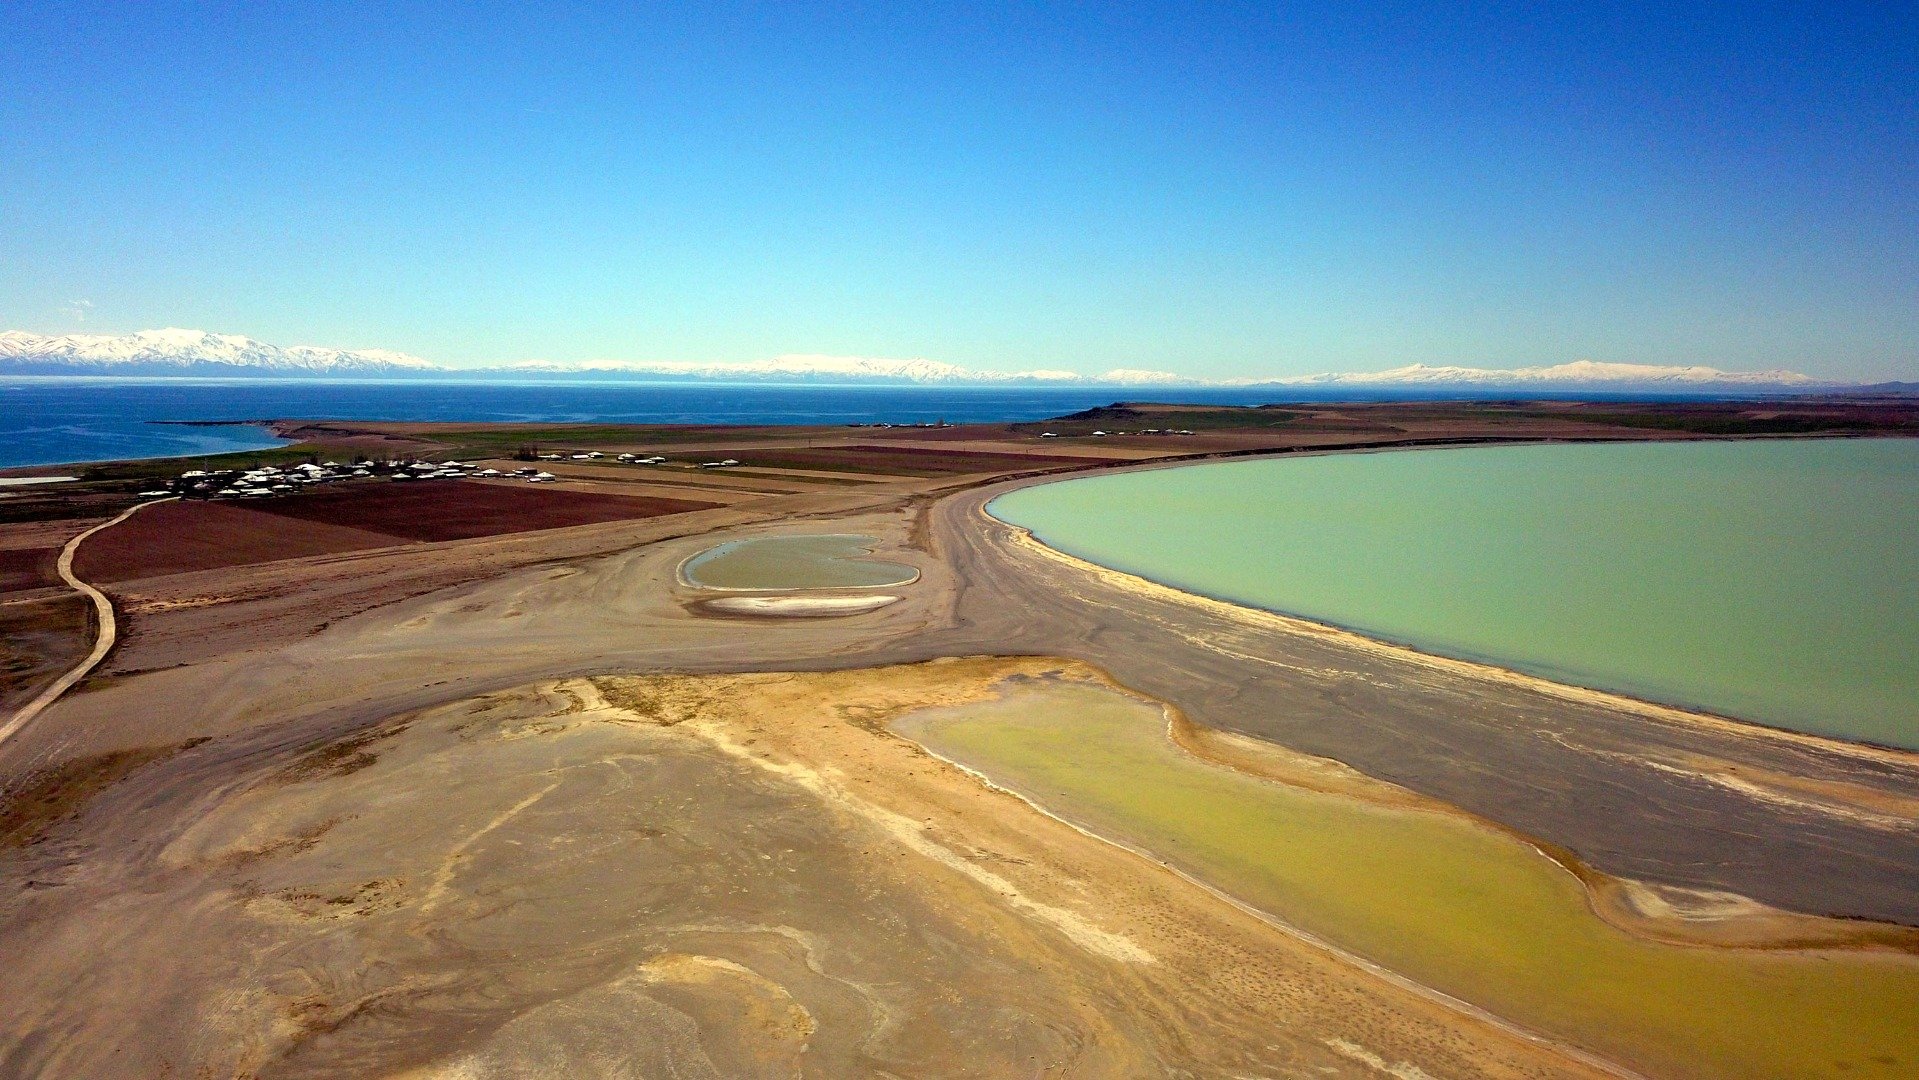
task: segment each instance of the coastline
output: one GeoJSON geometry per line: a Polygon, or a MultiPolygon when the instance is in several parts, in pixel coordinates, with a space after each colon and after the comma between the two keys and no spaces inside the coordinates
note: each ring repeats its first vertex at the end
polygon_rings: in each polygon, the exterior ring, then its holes
{"type": "MultiPolygon", "coordinates": [[[[1685,1065],[1691,1043],[1666,1008],[1687,1000],[1684,984],[1710,971],[1739,982],[1741,976],[1835,978],[1851,989],[1905,987],[1919,971],[1919,931],[1796,915],[1728,896],[1647,892],[1647,900],[1672,900],[1665,909],[1630,907],[1632,882],[1611,882],[1530,837],[1338,766],[1246,740],[1222,747],[1214,733],[1196,732],[1177,707],[1138,693],[1099,670],[1064,663],[1052,677],[1002,682],[1000,700],[1029,703],[1021,708],[990,702],[903,716],[891,726],[939,758],[1095,839],[1135,853],[1306,940],[1454,1001],[1464,1000],[1529,1031],[1659,1075],[1800,1075],[1796,1067],[1821,1054],[1807,1051],[1794,1066],[1757,1069],[1751,1052],[1706,1052],[1685,1065]],[[1529,960],[1513,962],[1506,949],[1526,955],[1534,931],[1558,964],[1589,962],[1617,979],[1622,961],[1650,980],[1651,1004],[1634,995],[1611,1014],[1605,991],[1589,986],[1565,991],[1583,1006],[1570,1013],[1539,1004],[1559,998],[1545,970],[1529,960]],[[1491,914],[1502,902],[1443,884],[1484,880],[1514,887],[1513,900],[1528,915],[1491,914]],[[1095,686],[1138,715],[1121,726],[1074,686],[1095,686]],[[1423,952],[1400,944],[1415,939],[1436,947],[1450,932],[1426,925],[1482,931],[1423,952]],[[1416,870],[1388,869],[1374,864],[1393,850],[1406,855],[1416,870]],[[1356,831],[1335,842],[1312,836],[1341,821],[1356,831]],[[1206,839],[1219,821],[1237,822],[1234,841],[1206,839]],[[1255,817],[1244,801],[1248,790],[1274,792],[1255,817]],[[1243,794],[1212,800],[1198,792],[1214,786],[1243,794]],[[1045,705],[1049,694],[1082,694],[1067,705],[1045,705]],[[1381,910],[1396,911],[1397,930],[1379,923],[1381,910]],[[1385,897],[1418,896],[1420,904],[1376,898],[1375,881],[1385,897]],[[1458,947],[1490,964],[1484,977],[1458,947]],[[1468,835],[1486,837],[1485,847],[1455,843],[1468,835]],[[1270,865],[1273,878],[1248,870],[1270,865]],[[1069,734],[1046,734],[1062,723],[1069,734]]],[[[1746,1029],[1785,1002],[1761,992],[1747,1007],[1719,1012],[1709,1031],[1746,1029]]],[[[1860,1044],[1827,1035],[1826,1053],[1860,1044]]]]}
{"type": "Polygon", "coordinates": [[[31,477],[52,475],[94,467],[169,462],[185,463],[208,457],[267,453],[282,450],[297,444],[297,440],[288,439],[279,432],[277,421],[259,420],[231,420],[209,421],[187,420],[143,420],[142,424],[165,427],[196,428],[216,428],[247,427],[258,429],[277,441],[262,445],[213,450],[202,453],[182,453],[174,452],[128,456],[96,457],[0,466],[0,477],[31,477]]]}
{"type": "MultiPolygon", "coordinates": [[[[1805,431],[1708,433],[1678,429],[1639,428],[1612,434],[1514,435],[1491,433],[1363,440],[1324,446],[1277,446],[1195,452],[1141,463],[1143,467],[1160,467],[1267,456],[1311,456],[1326,453],[1350,453],[1488,446],[1675,441],[1729,441],[1919,437],[1911,432],[1838,429],[1805,431]]],[[[656,428],[677,426],[663,421],[389,421],[278,417],[223,420],[143,420],[142,424],[190,428],[259,427],[281,442],[270,445],[200,454],[165,454],[88,458],[0,466],[0,476],[28,476],[71,467],[185,461],[224,454],[261,453],[299,444],[301,433],[341,436],[343,444],[368,439],[368,433],[389,429],[527,429],[547,431],[570,424],[616,427],[656,428]]],[[[797,424],[797,428],[839,429],[838,423],[797,424]]],[[[1389,400],[1353,402],[1366,407],[1406,403],[1389,400]]],[[[998,421],[986,426],[1032,425],[1032,421],[998,421]]],[[[389,434],[371,436],[373,441],[409,441],[389,434]]],[[[735,424],[715,426],[757,428],[769,425],[735,424]]],[[[1632,404],[1671,404],[1660,400],[1632,404]]],[[[1330,403],[1310,403],[1301,407],[1320,407],[1330,403]]],[[[1461,404],[1440,399],[1436,404],[1461,404]]],[[[1497,403],[1470,401],[1466,404],[1497,403]]]]}
{"type": "Polygon", "coordinates": [[[977,572],[984,560],[999,579],[1014,568],[986,556],[997,547],[1034,566],[992,590],[1059,592],[1112,613],[1072,620],[1073,633],[1103,636],[1098,649],[1069,648],[1070,654],[1105,668],[1146,696],[1179,702],[1194,722],[1210,730],[1344,763],[1384,783],[1405,787],[1561,851],[1605,853],[1595,864],[1606,876],[1742,895],[1789,912],[1919,926],[1903,876],[1881,879],[1893,906],[1863,910],[1829,884],[1868,885],[1859,868],[1808,873],[1837,852],[1801,841],[1807,817],[1827,828],[1862,830],[1875,850],[1900,851],[1919,812],[1919,754],[1784,730],[1557,682],[1480,663],[1436,656],[1321,624],[1187,593],[1057,552],[983,510],[993,496],[1043,478],[1010,479],[959,494],[943,504],[957,520],[944,538],[980,534],[961,560],[977,572]],[[1613,792],[1598,815],[1567,806],[1555,792],[1584,792],[1591,783],[1613,792]],[[1793,870],[1758,870],[1790,847],[1793,870]],[[1652,820],[1660,840],[1647,844],[1652,820]],[[1619,804],[1619,792],[1641,792],[1619,804]]]}
{"type": "MultiPolygon", "coordinates": [[[[1548,677],[1495,662],[1430,650],[1413,643],[1377,636],[1360,629],[1277,609],[1250,604],[1183,588],[1088,560],[1048,545],[1028,529],[992,513],[989,505],[1004,493],[1082,478],[1082,474],[1025,477],[990,485],[993,493],[976,507],[983,517],[1016,533],[1019,542],[1034,554],[1107,579],[1123,590],[1169,595],[1255,623],[1264,616],[1286,631],[1327,635],[1359,648],[1449,671],[1475,675],[1581,703],[1635,711],[1654,719],[1714,725],[1744,733],[1761,734],[1834,752],[1858,751],[1862,757],[1919,767],[1919,749],[1807,732],[1711,710],[1548,677]]],[[[1403,445],[1380,447],[1344,447],[1286,453],[1247,455],[1240,460],[1440,450],[1446,446],[1403,445]]],[[[1149,462],[1101,469],[1094,476],[1153,471],[1210,463],[1182,460],[1149,462]]],[[[1497,443],[1502,446],[1543,446],[1575,441],[1612,443],[1617,440],[1532,440],[1497,443]]],[[[1747,436],[1740,439],[1833,438],[1833,436],[1747,436]]]]}

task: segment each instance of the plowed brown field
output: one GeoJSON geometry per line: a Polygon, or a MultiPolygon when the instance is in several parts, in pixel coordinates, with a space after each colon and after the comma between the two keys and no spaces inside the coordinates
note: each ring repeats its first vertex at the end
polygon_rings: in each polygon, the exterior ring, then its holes
{"type": "Polygon", "coordinates": [[[406,544],[406,538],[371,531],[299,521],[251,507],[211,502],[193,501],[167,503],[149,508],[126,521],[87,540],[75,555],[75,573],[85,581],[107,583],[284,559],[406,544]]]}
{"type": "Polygon", "coordinates": [[[621,496],[455,481],[421,481],[410,484],[357,484],[246,505],[188,500],[155,506],[86,542],[76,557],[76,572],[85,580],[106,583],[315,555],[649,517],[707,508],[714,504],[688,500],[621,496]]]}
{"type": "Polygon", "coordinates": [[[57,584],[59,580],[55,569],[59,553],[58,547],[0,549],[0,592],[37,588],[57,584]]]}
{"type": "Polygon", "coordinates": [[[532,486],[478,483],[453,480],[344,486],[274,501],[259,509],[273,515],[388,534],[418,541],[441,541],[649,517],[708,508],[716,504],[699,501],[551,490],[532,486]]]}

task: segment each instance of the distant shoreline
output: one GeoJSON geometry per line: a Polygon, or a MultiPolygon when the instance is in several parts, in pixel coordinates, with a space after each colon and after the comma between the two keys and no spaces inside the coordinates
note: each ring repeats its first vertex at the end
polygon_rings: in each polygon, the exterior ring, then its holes
{"type": "MultiPolygon", "coordinates": [[[[758,387],[767,420],[740,420],[741,411],[757,417],[756,407],[714,407],[704,394],[682,403],[648,403],[657,418],[602,404],[603,418],[581,418],[581,410],[595,407],[590,399],[546,407],[558,420],[531,418],[468,420],[435,416],[430,401],[394,397],[390,414],[418,414],[418,420],[365,420],[305,412],[306,418],[270,418],[266,411],[249,418],[190,416],[124,416],[118,420],[124,437],[136,437],[136,429],[232,430],[256,427],[281,440],[276,443],[145,455],[57,455],[0,466],[0,476],[33,476],[54,470],[196,460],[234,453],[272,453],[324,432],[319,441],[341,441],[334,454],[372,447],[387,452],[419,448],[414,435],[455,429],[470,433],[553,432],[586,426],[641,433],[662,430],[707,430],[716,436],[748,430],[823,432],[857,426],[879,426],[888,417],[896,427],[953,418],[968,426],[1013,426],[1038,423],[1038,415],[1055,408],[1054,423],[1078,407],[1087,412],[1234,409],[1335,409],[1383,416],[1398,409],[1444,409],[1461,417],[1451,431],[1427,442],[1434,446],[1515,441],[1500,415],[1512,411],[1605,411],[1607,421],[1633,415],[1633,430],[1614,430],[1598,436],[1606,441],[1699,437],[1798,435],[1845,437],[1852,435],[1919,435],[1919,397],[1856,399],[1842,395],[1799,395],[1790,399],[1680,395],[1588,395],[1575,399],[1401,395],[1357,402],[1327,394],[1323,402],[1308,395],[1265,401],[1255,393],[1212,391],[1213,401],[1180,401],[1172,406],[1136,398],[1103,405],[1105,393],[1126,388],[1066,389],[1051,387],[840,387],[869,395],[856,407],[808,400],[808,410],[781,406],[788,392],[817,400],[829,386],[789,386],[770,394],[772,387],[758,387]],[[1797,428],[1762,416],[1806,419],[1814,414],[1857,418],[1859,426],[1797,428]],[[1751,414],[1744,428],[1688,428],[1692,421],[1732,412],[1751,414]]],[[[1374,423],[1379,436],[1371,445],[1406,445],[1416,440],[1374,423]]],[[[291,387],[295,380],[251,380],[252,387],[291,387]]],[[[739,391],[743,386],[704,384],[705,391],[739,391]]],[[[422,383],[387,381],[375,386],[420,387],[422,383]]],[[[306,405],[276,398],[252,405],[306,405]]],[[[1357,441],[1344,441],[1340,449],[1367,449],[1357,441]]],[[[327,387],[367,386],[339,380],[327,387]]],[[[1580,439],[1588,435],[1570,432],[1557,439],[1580,439]]],[[[638,384],[624,384],[621,389],[642,389],[638,384]]],[[[511,384],[517,390],[534,384],[511,384]]]]}
{"type": "Polygon", "coordinates": [[[1893,381],[1873,383],[1820,382],[1807,385],[1745,382],[1415,382],[1109,382],[1094,380],[922,380],[886,377],[856,378],[820,376],[716,377],[611,370],[515,372],[505,369],[443,370],[429,372],[331,375],[299,372],[65,373],[0,371],[0,380],[39,384],[417,386],[435,385],[513,387],[596,386],[646,388],[771,389],[839,391],[1010,393],[1096,393],[1124,401],[1185,401],[1189,395],[1233,394],[1256,396],[1275,404],[1401,401],[1751,401],[1823,399],[1844,400],[1919,397],[1919,382],[1893,381]]]}
{"type": "Polygon", "coordinates": [[[147,420],[148,424],[168,426],[205,427],[238,426],[256,426],[269,427],[276,421],[256,420],[147,420]]]}

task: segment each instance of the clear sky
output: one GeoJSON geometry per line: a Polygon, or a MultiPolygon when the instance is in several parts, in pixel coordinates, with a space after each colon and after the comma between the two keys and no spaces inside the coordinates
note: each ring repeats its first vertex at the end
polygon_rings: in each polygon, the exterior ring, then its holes
{"type": "Polygon", "coordinates": [[[792,352],[929,358],[981,368],[1155,368],[1208,377],[1374,369],[1412,363],[1506,366],[1584,359],[1799,370],[1828,377],[1919,377],[1919,4],[1479,5],[876,6],[619,5],[47,4],[12,0],[0,8],[0,328],[62,333],[187,326],[294,344],[395,348],[454,365],[537,359],[746,361],[792,352]]]}

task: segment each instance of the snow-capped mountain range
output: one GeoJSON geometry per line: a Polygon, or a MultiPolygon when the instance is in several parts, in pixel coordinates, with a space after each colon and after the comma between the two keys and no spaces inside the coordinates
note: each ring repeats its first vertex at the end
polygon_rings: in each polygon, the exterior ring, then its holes
{"type": "Polygon", "coordinates": [[[792,354],[746,363],[645,362],[615,361],[572,363],[529,361],[489,367],[448,367],[399,352],[274,345],[243,336],[164,328],[123,335],[41,335],[19,331],[0,332],[0,375],[405,378],[620,378],[658,380],[923,385],[1260,386],[1411,388],[1457,386],[1462,388],[1725,389],[1807,389],[1848,384],[1820,381],[1792,371],[1729,372],[1706,366],[1660,366],[1587,361],[1510,369],[1415,365],[1375,372],[1204,381],[1164,371],[1118,368],[1094,375],[1047,369],[1015,371],[976,370],[931,360],[792,354]]]}
{"type": "Polygon", "coordinates": [[[1799,387],[1830,385],[1793,371],[1779,369],[1753,372],[1730,372],[1707,366],[1667,366],[1577,361],[1560,365],[1499,369],[1415,364],[1380,372],[1329,374],[1271,380],[1279,384],[1298,385],[1486,385],[1593,385],[1616,384],[1687,386],[1712,385],[1735,385],[1799,387]]]}
{"type": "Polygon", "coordinates": [[[17,331],[0,332],[0,373],[88,375],[255,375],[300,376],[350,375],[373,376],[436,371],[436,366],[418,358],[387,350],[346,350],[309,346],[276,346],[244,336],[171,328],[120,335],[86,335],[46,336],[17,331]]]}
{"type": "Polygon", "coordinates": [[[1070,383],[1092,381],[1076,373],[1062,370],[1038,370],[1011,372],[979,371],[928,359],[892,359],[805,354],[787,354],[767,360],[735,363],[593,361],[569,364],[546,361],[525,361],[486,371],[535,375],[565,375],[594,374],[709,381],[740,380],[775,382],[796,380],[860,383],[881,382],[927,384],[1070,383]]]}

